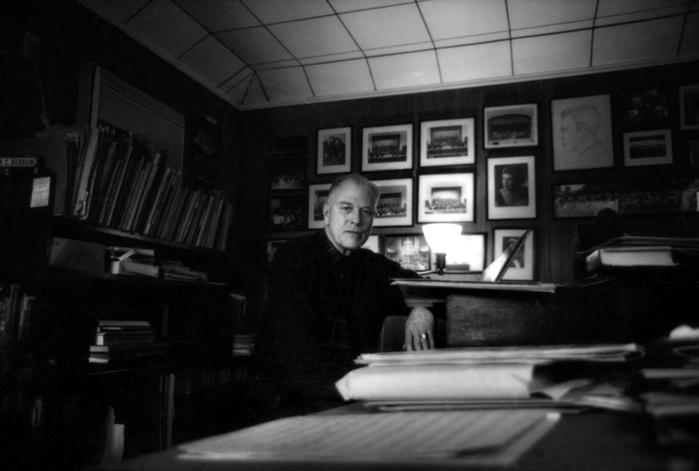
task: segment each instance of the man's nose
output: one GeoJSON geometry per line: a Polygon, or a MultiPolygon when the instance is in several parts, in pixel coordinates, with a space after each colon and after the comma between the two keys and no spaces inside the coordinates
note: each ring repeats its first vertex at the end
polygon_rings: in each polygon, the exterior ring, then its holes
{"type": "Polygon", "coordinates": [[[361,222],[361,212],[359,209],[356,209],[352,210],[349,216],[349,220],[354,223],[356,224],[360,224],[361,222]]]}

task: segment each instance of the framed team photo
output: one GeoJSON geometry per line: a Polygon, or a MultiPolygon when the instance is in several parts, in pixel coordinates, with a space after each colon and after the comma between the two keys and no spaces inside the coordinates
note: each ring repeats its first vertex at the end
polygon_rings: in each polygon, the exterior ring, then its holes
{"type": "Polygon", "coordinates": [[[474,210],[475,180],[473,172],[425,175],[419,175],[418,185],[419,189],[418,222],[422,223],[437,222],[471,222],[475,220],[474,210]]]}
{"type": "Polygon", "coordinates": [[[417,271],[428,271],[431,267],[431,253],[430,248],[423,235],[384,235],[384,256],[389,259],[398,262],[403,268],[417,271]]]}
{"type": "Polygon", "coordinates": [[[308,229],[315,229],[324,227],[323,206],[326,201],[327,201],[331,183],[324,183],[309,185],[308,198],[308,229]]]}
{"type": "Polygon", "coordinates": [[[484,107],[484,145],[485,149],[534,146],[538,145],[538,110],[536,102],[527,104],[488,107],[484,107]]]}
{"type": "Polygon", "coordinates": [[[534,156],[520,156],[516,157],[509,157],[489,158],[487,168],[488,192],[488,219],[507,219],[536,218],[536,212],[534,156]]]}
{"type": "Polygon", "coordinates": [[[349,172],[351,167],[351,127],[339,127],[341,128],[321,129],[318,130],[317,143],[317,174],[328,174],[349,172]]]}
{"type": "MultiPolygon", "coordinates": [[[[503,276],[503,280],[534,280],[534,232],[531,230],[526,239],[522,248],[514,258],[512,263],[503,276]]],[[[497,228],[493,230],[493,259],[504,251],[512,244],[517,242],[527,229],[513,228],[497,228]]]]}
{"type": "Polygon", "coordinates": [[[405,178],[401,179],[375,180],[373,182],[378,186],[380,194],[374,219],[374,227],[389,226],[410,226],[413,222],[413,182],[412,178],[405,178]]]}
{"type": "Polygon", "coordinates": [[[671,134],[670,129],[663,129],[659,130],[654,130],[623,133],[624,161],[625,166],[659,165],[666,164],[671,164],[673,160],[671,134]]]}
{"type": "Polygon", "coordinates": [[[413,126],[409,124],[364,128],[362,134],[362,156],[361,171],[378,171],[404,169],[410,169],[413,165],[412,149],[413,137],[413,126]]]}
{"type": "Polygon", "coordinates": [[[420,166],[424,167],[475,164],[474,118],[465,118],[422,122],[420,136],[420,166]]]}
{"type": "Polygon", "coordinates": [[[304,228],[303,213],[304,196],[290,195],[288,196],[274,196],[269,199],[269,211],[267,229],[273,231],[300,230],[304,228]]]}

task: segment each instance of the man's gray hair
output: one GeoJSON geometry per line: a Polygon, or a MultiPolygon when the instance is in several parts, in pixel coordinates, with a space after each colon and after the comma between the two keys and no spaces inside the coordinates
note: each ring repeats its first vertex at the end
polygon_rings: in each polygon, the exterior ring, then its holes
{"type": "Polygon", "coordinates": [[[373,182],[362,175],[357,173],[351,173],[339,177],[333,182],[329,190],[328,200],[336,190],[349,181],[359,187],[364,187],[368,189],[373,203],[376,204],[378,201],[380,193],[378,186],[373,182]]]}

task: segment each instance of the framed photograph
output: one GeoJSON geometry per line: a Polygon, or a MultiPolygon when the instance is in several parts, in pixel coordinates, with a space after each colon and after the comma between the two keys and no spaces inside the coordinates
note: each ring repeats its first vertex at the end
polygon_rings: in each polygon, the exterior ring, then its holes
{"type": "Polygon", "coordinates": [[[384,256],[389,259],[395,261],[400,264],[403,268],[416,271],[427,271],[431,269],[431,254],[430,249],[423,235],[384,235],[384,256]]]}
{"type": "Polygon", "coordinates": [[[412,178],[405,178],[401,179],[377,180],[372,181],[378,186],[380,193],[374,220],[374,227],[389,226],[410,226],[413,222],[413,182],[412,178]]]}
{"type": "Polygon", "coordinates": [[[487,166],[488,196],[488,219],[513,219],[536,218],[536,204],[534,156],[519,156],[517,157],[505,157],[489,158],[487,166]]]}
{"type": "Polygon", "coordinates": [[[331,184],[332,183],[324,183],[320,184],[313,184],[309,185],[308,198],[308,229],[315,229],[324,227],[323,205],[327,200],[331,184]]]}
{"type": "Polygon", "coordinates": [[[623,133],[624,161],[625,166],[658,165],[667,164],[671,164],[673,160],[672,150],[671,133],[670,129],[665,129],[661,130],[654,130],[623,133]]]}
{"type": "Polygon", "coordinates": [[[318,129],[317,154],[317,174],[328,174],[349,172],[351,167],[351,127],[340,127],[342,128],[322,129],[318,129]]]}
{"type": "Polygon", "coordinates": [[[381,253],[380,248],[380,240],[379,235],[370,235],[367,240],[363,245],[362,248],[365,248],[372,251],[373,252],[379,254],[381,253]]]}
{"type": "MultiPolygon", "coordinates": [[[[503,280],[534,280],[534,234],[532,230],[525,240],[524,245],[515,257],[512,263],[503,276],[503,280]]],[[[517,242],[517,241],[527,229],[503,228],[497,228],[493,230],[493,258],[497,257],[501,253],[512,244],[517,242]]]]}
{"type": "Polygon", "coordinates": [[[424,175],[419,175],[419,191],[418,222],[424,223],[435,222],[471,222],[475,220],[474,208],[475,188],[474,172],[459,173],[424,175]]]}
{"type": "MultiPolygon", "coordinates": [[[[449,251],[446,255],[446,260],[445,273],[478,273],[484,270],[486,263],[486,233],[472,233],[470,234],[461,234],[459,237],[459,242],[454,249],[449,251]]],[[[432,257],[436,259],[436,254],[432,257]]],[[[436,264],[436,260],[432,262],[436,264]]]]}
{"type": "Polygon", "coordinates": [[[538,145],[537,103],[489,107],[484,107],[484,145],[485,149],[515,147],[534,146],[538,145]]]}
{"type": "Polygon", "coordinates": [[[377,171],[403,169],[409,169],[413,167],[412,153],[413,133],[411,124],[364,128],[362,136],[362,158],[361,171],[377,171]]]}
{"type": "Polygon", "coordinates": [[[269,189],[274,191],[279,190],[304,190],[306,182],[306,172],[307,158],[283,158],[281,159],[274,159],[270,161],[270,182],[269,189]]]}
{"type": "Polygon", "coordinates": [[[420,167],[475,164],[474,118],[464,118],[462,119],[455,119],[421,122],[420,167]]]}
{"type": "Polygon", "coordinates": [[[268,240],[266,245],[267,259],[270,263],[273,259],[276,251],[279,246],[286,242],[286,239],[274,239],[272,240],[268,240]]]}
{"type": "Polygon", "coordinates": [[[554,171],[610,167],[614,165],[613,156],[610,99],[609,95],[597,95],[564,99],[557,99],[551,101],[554,171]]]}
{"type": "Polygon", "coordinates": [[[685,130],[695,130],[699,129],[699,84],[695,84],[693,85],[683,86],[679,88],[680,114],[680,129],[685,130]]]}
{"type": "Polygon", "coordinates": [[[624,124],[629,126],[665,123],[669,120],[669,100],[665,91],[660,89],[655,88],[651,89],[639,90],[621,92],[620,97],[621,120],[624,124]]]}
{"type": "Polygon", "coordinates": [[[304,222],[303,217],[305,201],[304,196],[298,195],[292,195],[288,196],[272,196],[269,201],[269,206],[268,229],[272,231],[289,230],[300,230],[304,229],[304,222]]]}

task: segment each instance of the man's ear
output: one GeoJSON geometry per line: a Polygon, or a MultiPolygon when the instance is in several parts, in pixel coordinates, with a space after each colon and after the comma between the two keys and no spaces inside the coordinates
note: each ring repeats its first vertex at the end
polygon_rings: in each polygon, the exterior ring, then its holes
{"type": "Polygon", "coordinates": [[[327,201],[323,203],[323,215],[324,225],[328,225],[329,223],[329,205],[327,201]]]}

